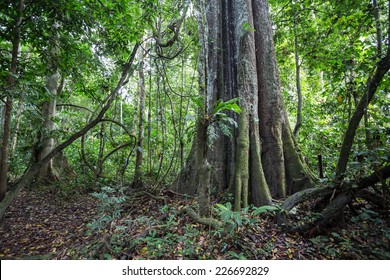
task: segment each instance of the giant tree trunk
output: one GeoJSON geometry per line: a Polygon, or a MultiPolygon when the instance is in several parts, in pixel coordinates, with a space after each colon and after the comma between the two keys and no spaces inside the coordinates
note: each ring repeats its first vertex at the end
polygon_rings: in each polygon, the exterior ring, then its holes
{"type": "Polygon", "coordinates": [[[241,200],[243,208],[247,206],[249,202],[249,191],[252,195],[251,202],[257,205],[271,204],[271,197],[266,179],[264,175],[263,164],[261,157],[262,149],[260,139],[261,135],[259,129],[259,96],[260,85],[258,77],[256,45],[254,30],[254,17],[251,0],[241,0],[233,2],[236,4],[235,8],[236,26],[235,30],[237,46],[238,60],[237,78],[238,84],[238,92],[240,99],[240,105],[243,109],[243,113],[240,117],[238,143],[236,157],[235,180],[235,188],[242,184],[242,195],[241,199],[235,195],[235,209],[240,210],[239,201],[241,200]],[[239,181],[237,177],[242,178],[239,181]]]}
{"type": "MultiPolygon", "coordinates": [[[[236,208],[252,203],[258,205],[271,204],[271,194],[276,198],[283,198],[287,195],[305,188],[314,178],[298,153],[288,121],[281,94],[279,76],[277,67],[267,0],[254,1],[250,0],[228,1],[207,0],[205,12],[205,29],[207,36],[202,41],[202,32],[200,38],[203,44],[204,59],[199,62],[205,67],[200,69],[205,75],[204,83],[207,90],[205,94],[205,108],[211,108],[213,103],[220,99],[227,100],[238,96],[243,112],[240,117],[239,126],[232,139],[221,136],[214,146],[207,154],[207,161],[213,168],[212,181],[218,190],[230,190],[236,194],[236,208]]],[[[189,158],[175,185],[178,191],[189,193],[197,193],[196,181],[198,176],[190,177],[200,168],[195,166],[200,162],[195,160],[199,144],[195,139],[189,158]]]]}

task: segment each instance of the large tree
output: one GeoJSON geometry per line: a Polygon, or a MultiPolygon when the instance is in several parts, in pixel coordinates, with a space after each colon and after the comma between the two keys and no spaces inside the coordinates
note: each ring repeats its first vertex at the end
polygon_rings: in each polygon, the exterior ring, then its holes
{"type": "Polygon", "coordinates": [[[283,103],[273,41],[273,37],[267,0],[249,0],[227,1],[212,0],[210,1],[198,1],[201,51],[199,57],[200,91],[204,96],[204,107],[199,115],[197,134],[187,164],[175,184],[179,191],[187,193],[203,192],[200,187],[209,183],[198,181],[204,177],[202,171],[206,162],[212,166],[211,184],[223,191],[227,189],[235,193],[235,209],[253,202],[256,205],[271,204],[271,198],[283,198],[304,188],[314,179],[306,166],[296,147],[283,103]],[[206,145],[208,126],[218,126],[218,121],[212,121],[213,108],[218,100],[227,100],[238,97],[242,111],[238,121],[238,128],[231,138],[223,136],[210,147],[206,145]]]}

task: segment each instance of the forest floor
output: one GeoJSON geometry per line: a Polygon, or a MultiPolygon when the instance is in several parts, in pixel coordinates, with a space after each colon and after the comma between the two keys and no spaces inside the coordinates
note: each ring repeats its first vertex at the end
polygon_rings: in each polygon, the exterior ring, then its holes
{"type": "MultiPolygon", "coordinates": [[[[118,193],[109,188],[97,195],[79,194],[65,196],[51,188],[24,189],[8,209],[3,226],[0,230],[0,259],[180,259],[350,259],[390,259],[390,232],[383,221],[374,211],[364,208],[359,216],[348,217],[342,227],[330,228],[316,236],[302,236],[296,233],[285,233],[275,222],[273,213],[264,213],[257,215],[250,209],[238,218],[231,212],[231,219],[226,220],[225,228],[217,230],[196,223],[181,210],[187,205],[195,204],[194,198],[177,195],[167,190],[161,191],[158,196],[145,192],[133,193],[132,198],[124,201],[118,193]]],[[[307,216],[294,216],[296,223],[307,218],[307,216]]],[[[221,214],[222,208],[214,207],[215,217],[221,214]]]]}

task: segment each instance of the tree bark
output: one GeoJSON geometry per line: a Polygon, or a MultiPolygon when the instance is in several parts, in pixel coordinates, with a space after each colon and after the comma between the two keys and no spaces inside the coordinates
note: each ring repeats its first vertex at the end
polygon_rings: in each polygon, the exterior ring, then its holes
{"type": "Polygon", "coordinates": [[[23,97],[19,102],[18,107],[15,118],[15,125],[12,137],[11,146],[10,144],[9,158],[12,160],[16,148],[18,137],[19,130],[20,124],[21,119],[24,108],[24,106],[23,97]]]}
{"type": "MultiPolygon", "coordinates": [[[[42,125],[41,132],[40,131],[41,136],[37,145],[37,161],[41,160],[50,153],[50,152],[54,147],[54,139],[52,135],[51,135],[55,128],[54,118],[56,114],[56,99],[58,83],[59,75],[57,70],[55,70],[54,74],[49,76],[46,83],[46,88],[49,93],[51,100],[45,101],[42,105],[42,116],[44,120],[42,125]]],[[[59,180],[53,166],[53,161],[51,160],[45,165],[40,170],[37,175],[37,179],[42,181],[47,180],[59,180]]]]}
{"type": "Polygon", "coordinates": [[[212,228],[215,230],[220,230],[223,226],[219,221],[214,219],[202,217],[197,214],[191,207],[187,206],[185,207],[184,207],[182,211],[186,213],[196,222],[212,228]]]}
{"type": "Polygon", "coordinates": [[[239,211],[242,207],[246,207],[248,204],[248,191],[249,169],[248,161],[249,155],[249,149],[250,143],[249,138],[248,117],[246,111],[241,113],[239,125],[241,129],[238,136],[238,141],[237,148],[236,161],[234,177],[234,186],[235,190],[234,195],[234,210],[239,211]]]}

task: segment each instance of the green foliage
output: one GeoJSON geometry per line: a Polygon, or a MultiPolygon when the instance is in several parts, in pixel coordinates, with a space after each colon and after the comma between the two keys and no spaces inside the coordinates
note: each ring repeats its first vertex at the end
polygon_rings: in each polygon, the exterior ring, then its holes
{"type": "MultiPolygon", "coordinates": [[[[366,84],[379,58],[384,55],[385,46],[383,44],[386,36],[383,32],[388,29],[387,6],[386,1],[377,1],[380,15],[379,25],[382,29],[382,53],[378,53],[378,48],[376,24],[373,12],[373,7],[371,3],[349,1],[339,2],[305,1],[293,2],[283,0],[274,0],[270,2],[273,21],[276,27],[275,36],[275,44],[282,85],[282,90],[289,115],[290,122],[294,127],[297,111],[297,91],[295,77],[295,50],[299,56],[300,80],[303,96],[303,123],[299,132],[298,143],[304,155],[308,157],[309,163],[313,170],[317,170],[317,155],[322,153],[324,162],[325,176],[332,177],[341,147],[342,136],[361,96],[365,90],[366,84]],[[297,49],[294,48],[297,41],[297,49]]],[[[387,113],[377,114],[385,108],[389,108],[388,89],[389,78],[385,77],[374,99],[367,110],[366,121],[362,123],[354,142],[353,151],[358,153],[371,151],[366,132],[378,130],[382,131],[388,129],[389,125],[385,122],[387,113]]],[[[356,173],[357,168],[362,171],[360,175],[372,172],[373,166],[368,162],[359,167],[354,163],[349,166],[356,173]]],[[[380,145],[389,152],[384,140],[380,145]]],[[[386,162],[381,158],[380,164],[386,162]]]]}

